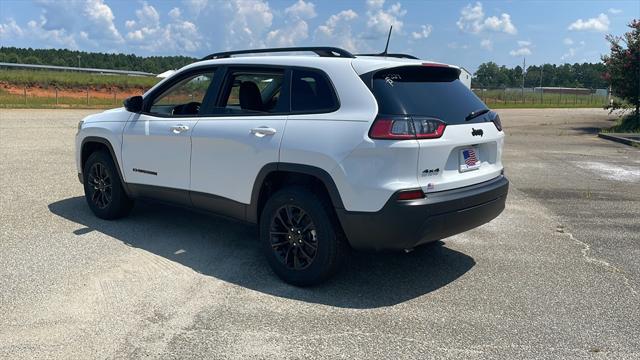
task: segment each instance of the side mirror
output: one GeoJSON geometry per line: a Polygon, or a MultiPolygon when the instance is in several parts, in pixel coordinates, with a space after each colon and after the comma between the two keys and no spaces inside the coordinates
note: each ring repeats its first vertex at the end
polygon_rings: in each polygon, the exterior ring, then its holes
{"type": "Polygon", "coordinates": [[[124,105],[125,109],[130,112],[137,113],[141,112],[143,107],[143,97],[141,96],[133,96],[126,99],[125,98],[124,105]]]}

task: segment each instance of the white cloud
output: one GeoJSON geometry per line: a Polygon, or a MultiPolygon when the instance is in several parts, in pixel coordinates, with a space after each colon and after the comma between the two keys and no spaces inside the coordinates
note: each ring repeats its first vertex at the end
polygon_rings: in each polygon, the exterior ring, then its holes
{"type": "Polygon", "coordinates": [[[512,56],[527,56],[532,54],[532,52],[531,48],[533,47],[533,43],[530,41],[523,40],[519,40],[518,42],[517,40],[518,48],[510,51],[509,54],[512,56]]]}
{"type": "Polygon", "coordinates": [[[413,39],[424,39],[429,37],[432,31],[432,25],[428,24],[426,25],[421,25],[420,29],[421,30],[416,32],[412,32],[411,36],[412,34],[413,39]]]}
{"type": "Polygon", "coordinates": [[[601,12],[596,18],[592,18],[585,20],[579,19],[569,25],[568,30],[579,31],[591,31],[604,32],[608,31],[610,23],[609,19],[607,15],[601,12]]]}
{"type": "Polygon", "coordinates": [[[509,34],[516,34],[517,30],[511,21],[511,18],[509,14],[504,13],[500,15],[500,18],[493,16],[485,19],[484,24],[484,28],[486,28],[498,32],[503,32],[509,34]]]}
{"type": "Polygon", "coordinates": [[[226,39],[226,44],[227,48],[235,47],[250,48],[260,48],[265,47],[265,38],[267,33],[272,25],[274,16],[272,11],[267,2],[262,0],[234,0],[226,4],[227,13],[232,19],[227,25],[228,35],[226,39]]]}
{"type": "Polygon", "coordinates": [[[576,49],[574,48],[569,48],[567,52],[561,56],[561,60],[566,60],[574,57],[576,53],[576,49]]]}
{"type": "Polygon", "coordinates": [[[137,23],[144,27],[154,28],[159,26],[160,20],[160,16],[156,9],[145,1],[141,4],[143,4],[142,8],[135,11],[136,16],[138,19],[137,23]]]}
{"type": "Polygon", "coordinates": [[[493,44],[491,40],[489,39],[484,39],[480,42],[480,46],[485,49],[490,51],[493,50],[493,44]]]}
{"type": "Polygon", "coordinates": [[[192,13],[194,14],[198,14],[202,12],[207,6],[208,4],[208,0],[183,0],[186,8],[192,13]]]}
{"type": "Polygon", "coordinates": [[[308,25],[305,21],[301,20],[296,22],[290,26],[282,29],[278,29],[268,32],[266,41],[268,45],[272,45],[280,47],[292,46],[299,42],[308,38],[308,25]]]}
{"type": "Polygon", "coordinates": [[[36,26],[32,28],[31,36],[41,40],[44,36],[50,39],[63,39],[67,43],[75,43],[76,38],[103,45],[107,41],[110,45],[122,43],[124,39],[114,24],[115,17],[110,7],[102,0],[85,0],[67,1],[45,0],[36,0],[35,5],[39,7],[41,11],[40,19],[35,22],[36,26]],[[49,35],[41,34],[47,31],[56,31],[49,35]]]}
{"type": "Polygon", "coordinates": [[[285,15],[292,16],[296,18],[303,18],[310,19],[316,17],[315,5],[311,2],[306,2],[303,0],[297,0],[299,1],[290,6],[285,9],[285,15]]]}
{"type": "Polygon", "coordinates": [[[34,20],[28,21],[26,30],[24,30],[25,36],[36,39],[46,43],[50,46],[60,46],[72,49],[78,49],[78,46],[74,36],[69,33],[66,29],[60,29],[48,30],[44,28],[46,21],[45,17],[41,17],[40,22],[34,20]]]}
{"type": "Polygon", "coordinates": [[[174,8],[168,13],[170,20],[166,22],[161,22],[160,15],[154,7],[146,2],[142,2],[142,7],[135,12],[137,20],[129,20],[125,22],[125,25],[130,31],[125,35],[130,45],[134,45],[151,52],[182,51],[193,52],[198,50],[201,44],[201,36],[198,31],[197,27],[193,22],[187,21],[181,19],[181,13],[178,8],[174,8]]]}
{"type": "Polygon", "coordinates": [[[475,33],[479,33],[486,30],[490,31],[507,33],[512,35],[517,33],[517,29],[511,20],[511,16],[506,13],[502,13],[499,17],[493,16],[485,18],[485,14],[481,2],[476,2],[475,5],[469,4],[461,9],[461,15],[456,23],[459,29],[466,32],[475,33]]]}
{"type": "Polygon", "coordinates": [[[20,37],[23,35],[23,31],[21,27],[16,23],[14,19],[9,18],[6,23],[0,25],[0,39],[7,39],[11,38],[20,37]]]}
{"type": "Polygon", "coordinates": [[[566,41],[567,39],[572,40],[568,38],[563,42],[569,47],[565,53],[559,58],[564,61],[575,58],[579,51],[583,50],[586,44],[584,41],[581,41],[576,45],[574,41],[566,41]]]}
{"type": "Polygon", "coordinates": [[[610,8],[609,7],[608,12],[615,15],[618,14],[622,13],[622,11],[623,10],[614,8],[610,8]]]}
{"type": "Polygon", "coordinates": [[[168,15],[173,19],[177,19],[181,17],[181,10],[178,8],[176,7],[169,11],[168,15]]]}
{"type": "Polygon", "coordinates": [[[459,28],[464,31],[468,31],[476,33],[482,31],[482,23],[484,19],[484,14],[482,4],[478,1],[473,7],[470,3],[461,10],[461,16],[456,23],[459,28]]]}
{"type": "Polygon", "coordinates": [[[574,41],[570,38],[565,38],[563,41],[564,44],[567,45],[573,45],[574,43],[574,41]]]}
{"type": "Polygon", "coordinates": [[[466,44],[460,44],[456,42],[451,42],[447,44],[447,47],[451,49],[468,49],[468,45],[466,44]]]}
{"type": "Polygon", "coordinates": [[[512,56],[527,56],[532,54],[532,52],[529,48],[525,47],[514,50],[512,50],[508,53],[512,56]]]}
{"type": "Polygon", "coordinates": [[[384,0],[380,1],[373,1],[367,1],[367,27],[368,33],[363,35],[368,38],[376,38],[387,34],[392,25],[394,29],[394,33],[402,33],[402,29],[404,24],[401,19],[406,14],[406,10],[402,9],[401,3],[396,3],[384,10],[384,0]]]}
{"type": "Polygon", "coordinates": [[[87,0],[86,5],[83,10],[84,19],[88,19],[91,28],[90,31],[86,31],[88,37],[101,40],[110,40],[118,42],[123,41],[122,37],[114,24],[114,20],[115,18],[110,7],[103,2],[103,0],[87,0]]]}
{"type": "Polygon", "coordinates": [[[352,29],[351,25],[354,20],[358,18],[358,14],[351,9],[344,10],[330,16],[323,25],[318,26],[315,34],[316,40],[321,41],[331,42],[348,50],[355,51],[357,48],[356,43],[352,34],[352,29]]]}
{"type": "Polygon", "coordinates": [[[367,0],[366,3],[367,7],[372,8],[381,8],[383,5],[385,1],[386,0],[367,0]]]}
{"type": "Polygon", "coordinates": [[[299,1],[286,8],[284,12],[287,17],[285,20],[285,26],[281,28],[269,31],[266,36],[266,44],[270,46],[278,46],[282,47],[287,46],[293,46],[306,39],[309,37],[309,26],[305,19],[310,19],[316,16],[315,7],[313,3],[302,0],[297,0],[299,1]]]}

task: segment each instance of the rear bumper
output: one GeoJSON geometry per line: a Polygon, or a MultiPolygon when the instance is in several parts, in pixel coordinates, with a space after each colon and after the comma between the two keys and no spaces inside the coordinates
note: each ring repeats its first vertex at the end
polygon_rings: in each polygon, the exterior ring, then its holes
{"type": "Polygon", "coordinates": [[[509,183],[506,177],[502,175],[489,181],[462,188],[427,194],[424,199],[404,201],[398,201],[395,194],[379,212],[352,212],[341,209],[335,209],[351,246],[356,249],[391,250],[409,249],[419,245],[445,238],[477,227],[497,217],[504,210],[509,183]]]}

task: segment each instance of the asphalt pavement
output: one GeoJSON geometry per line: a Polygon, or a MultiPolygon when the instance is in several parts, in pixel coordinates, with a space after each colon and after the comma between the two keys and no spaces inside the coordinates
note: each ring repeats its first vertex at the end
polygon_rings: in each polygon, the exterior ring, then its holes
{"type": "Polygon", "coordinates": [[[129,218],[107,222],[93,216],[85,203],[74,165],[74,136],[78,120],[95,110],[0,110],[0,359],[205,359],[319,358],[514,359],[640,359],[640,149],[598,138],[595,129],[611,125],[612,117],[600,109],[499,110],[507,134],[503,160],[512,185],[504,214],[484,226],[408,253],[354,253],[346,269],[332,280],[318,287],[300,289],[284,284],[271,273],[257,248],[256,229],[236,222],[162,205],[138,203],[129,218]]]}

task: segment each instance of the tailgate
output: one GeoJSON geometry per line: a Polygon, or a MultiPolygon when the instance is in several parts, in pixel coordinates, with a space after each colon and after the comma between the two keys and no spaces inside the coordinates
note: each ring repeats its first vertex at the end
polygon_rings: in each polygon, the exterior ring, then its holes
{"type": "Polygon", "coordinates": [[[462,124],[447,126],[442,137],[437,139],[418,140],[419,146],[418,169],[418,181],[424,192],[434,192],[467,186],[493,179],[501,174],[503,167],[501,161],[501,153],[503,145],[504,133],[498,131],[492,122],[462,124]]]}

